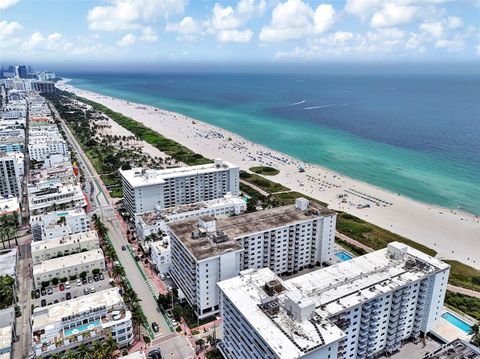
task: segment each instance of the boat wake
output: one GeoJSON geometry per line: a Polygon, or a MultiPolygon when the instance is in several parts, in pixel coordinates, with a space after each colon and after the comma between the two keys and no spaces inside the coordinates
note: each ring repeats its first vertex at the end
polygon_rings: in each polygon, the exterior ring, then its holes
{"type": "Polygon", "coordinates": [[[280,107],[289,107],[298,105],[302,104],[306,102],[306,100],[302,100],[302,101],[297,102],[282,106],[280,107]]]}
{"type": "Polygon", "coordinates": [[[304,108],[306,110],[311,110],[315,109],[326,108],[336,106],[336,104],[326,104],[328,105],[324,105],[308,107],[304,108]]]}

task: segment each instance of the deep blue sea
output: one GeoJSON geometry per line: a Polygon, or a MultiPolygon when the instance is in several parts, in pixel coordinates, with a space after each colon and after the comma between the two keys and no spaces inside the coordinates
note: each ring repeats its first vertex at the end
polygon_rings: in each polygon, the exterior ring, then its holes
{"type": "Polygon", "coordinates": [[[307,162],[319,164],[346,175],[425,202],[480,214],[480,75],[379,75],[245,74],[113,74],[65,73],[64,77],[73,78],[72,84],[77,87],[128,100],[172,110],[227,129],[258,143],[263,144],[307,162]]]}

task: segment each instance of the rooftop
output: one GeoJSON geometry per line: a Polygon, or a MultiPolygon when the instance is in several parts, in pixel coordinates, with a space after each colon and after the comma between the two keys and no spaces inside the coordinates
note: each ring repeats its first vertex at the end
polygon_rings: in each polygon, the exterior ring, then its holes
{"type": "Polygon", "coordinates": [[[10,348],[12,344],[12,326],[8,326],[0,328],[0,352],[7,348],[10,348]]]}
{"type": "Polygon", "coordinates": [[[45,250],[52,249],[77,243],[85,242],[90,241],[98,241],[98,236],[96,231],[91,230],[84,233],[80,233],[62,236],[46,240],[34,242],[31,243],[32,258],[36,251],[41,251],[45,250]]]}
{"type": "Polygon", "coordinates": [[[59,269],[63,268],[67,268],[77,266],[81,264],[98,261],[100,260],[104,260],[104,256],[101,249],[95,249],[89,251],[73,254],[44,261],[41,263],[33,265],[33,275],[35,276],[50,272],[59,269]]]}
{"type": "Polygon", "coordinates": [[[0,250],[0,271],[1,275],[8,275],[14,278],[16,271],[15,269],[16,267],[17,249],[15,248],[11,248],[13,249],[0,250]]]}
{"type": "Polygon", "coordinates": [[[480,349],[472,344],[460,339],[457,339],[444,345],[438,349],[434,351],[427,354],[423,359],[476,359],[480,358],[480,349]]]}
{"type": "Polygon", "coordinates": [[[149,185],[164,184],[166,179],[196,175],[215,172],[218,171],[223,171],[230,168],[238,168],[238,166],[228,162],[218,159],[214,163],[202,165],[183,167],[173,168],[158,170],[138,168],[134,168],[129,170],[121,170],[119,171],[121,175],[131,186],[136,187],[149,185]]]}
{"type": "Polygon", "coordinates": [[[387,292],[395,290],[411,282],[420,280],[435,272],[448,268],[448,265],[419,251],[398,242],[392,242],[387,248],[362,256],[283,281],[268,268],[244,271],[240,276],[218,283],[219,288],[242,313],[246,319],[261,335],[280,358],[296,358],[330,342],[341,339],[345,334],[329,319],[334,316],[364,302],[368,301],[387,292]],[[267,294],[266,282],[277,281],[275,293],[267,294]],[[272,308],[276,309],[274,315],[269,312],[272,308]],[[286,307],[286,303],[293,306],[286,307]],[[304,317],[299,318],[297,314],[304,317]]]}
{"type": "Polygon", "coordinates": [[[0,214],[6,214],[19,211],[19,204],[18,199],[17,197],[5,198],[1,198],[0,196],[0,214]]]}

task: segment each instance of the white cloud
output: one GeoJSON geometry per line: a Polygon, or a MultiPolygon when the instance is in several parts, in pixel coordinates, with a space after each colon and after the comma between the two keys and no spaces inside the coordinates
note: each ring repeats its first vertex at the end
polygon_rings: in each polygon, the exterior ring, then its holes
{"type": "Polygon", "coordinates": [[[143,28],[140,40],[150,42],[154,42],[158,40],[158,37],[155,31],[149,26],[148,26],[144,28],[143,28]]]}
{"type": "Polygon", "coordinates": [[[212,11],[212,17],[210,23],[212,30],[215,31],[237,29],[242,26],[255,15],[260,17],[264,13],[266,6],[265,0],[260,0],[258,3],[254,0],[240,0],[234,9],[232,6],[223,7],[220,3],[216,3],[212,11]]]}
{"type": "Polygon", "coordinates": [[[50,34],[47,38],[47,41],[51,43],[55,43],[61,40],[63,36],[59,33],[52,33],[54,34],[50,34]]]}
{"type": "Polygon", "coordinates": [[[202,32],[203,27],[201,23],[188,16],[189,17],[184,17],[180,22],[176,23],[167,23],[166,28],[165,30],[169,32],[177,32],[183,34],[197,34],[202,32]]]}
{"type": "Polygon", "coordinates": [[[440,39],[435,42],[435,47],[439,48],[443,48],[450,52],[455,51],[459,51],[465,48],[465,43],[462,38],[458,37],[455,37],[451,39],[440,39]]]}
{"type": "Polygon", "coordinates": [[[253,35],[253,32],[249,29],[247,29],[242,31],[236,30],[224,30],[220,31],[217,35],[217,40],[220,42],[236,42],[243,43],[248,42],[252,39],[253,35]]]}
{"type": "Polygon", "coordinates": [[[263,27],[260,34],[260,41],[281,41],[293,39],[298,39],[304,36],[324,32],[330,29],[335,20],[335,11],[330,4],[320,4],[314,12],[309,4],[305,3],[301,0],[289,0],[279,4],[273,9],[272,16],[271,25],[263,27]]]}
{"type": "Polygon", "coordinates": [[[446,21],[447,23],[447,27],[452,30],[457,29],[463,27],[463,19],[457,16],[449,16],[446,21]]]}
{"type": "Polygon", "coordinates": [[[136,38],[133,34],[129,33],[122,37],[117,43],[118,46],[120,46],[124,47],[133,45],[136,42],[136,38]]]}
{"type": "Polygon", "coordinates": [[[479,57],[480,55],[480,44],[476,46],[476,52],[479,57]]]}
{"type": "Polygon", "coordinates": [[[404,6],[398,5],[394,3],[386,3],[381,10],[375,12],[372,17],[369,24],[373,27],[389,27],[398,25],[410,22],[416,14],[418,8],[413,6],[404,6]]]}
{"type": "Polygon", "coordinates": [[[345,10],[350,13],[363,18],[371,14],[371,13],[377,6],[383,2],[382,0],[348,0],[345,6],[345,10]]]}
{"type": "Polygon", "coordinates": [[[103,31],[112,31],[133,29],[140,27],[142,23],[152,21],[160,17],[167,18],[172,15],[183,12],[186,4],[186,0],[109,0],[110,4],[103,6],[96,6],[90,9],[87,16],[90,30],[103,31]]]}
{"type": "Polygon", "coordinates": [[[0,40],[6,40],[17,32],[20,31],[23,27],[18,22],[14,21],[9,22],[4,20],[5,21],[0,21],[0,40]]]}
{"type": "Polygon", "coordinates": [[[441,37],[444,31],[443,24],[440,21],[436,22],[423,23],[420,25],[420,29],[436,37],[441,37]]]}
{"type": "Polygon", "coordinates": [[[6,9],[15,5],[19,0],[0,0],[0,10],[2,10],[6,9]]]}
{"type": "Polygon", "coordinates": [[[36,47],[45,42],[45,39],[43,35],[39,32],[34,32],[36,33],[33,33],[26,45],[28,47],[26,48],[32,49],[36,47]]]}
{"type": "Polygon", "coordinates": [[[50,34],[46,37],[39,32],[34,32],[31,36],[28,41],[24,44],[25,50],[48,50],[57,49],[62,46],[63,35],[57,32],[50,34]]]}

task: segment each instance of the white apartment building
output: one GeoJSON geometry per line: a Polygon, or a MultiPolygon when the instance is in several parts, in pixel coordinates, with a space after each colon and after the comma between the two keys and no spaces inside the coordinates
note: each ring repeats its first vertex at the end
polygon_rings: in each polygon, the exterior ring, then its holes
{"type": "Polygon", "coordinates": [[[217,283],[222,295],[221,306],[223,320],[224,336],[220,349],[226,359],[241,359],[260,358],[264,359],[293,358],[323,359],[334,358],[370,358],[382,353],[393,353],[399,349],[403,341],[429,332],[440,318],[451,266],[399,242],[392,242],[384,249],[284,281],[268,268],[243,271],[238,277],[217,283]]]}
{"type": "Polygon", "coordinates": [[[147,170],[140,168],[119,171],[122,177],[124,200],[124,205],[132,216],[136,213],[146,212],[164,208],[175,207],[181,205],[206,201],[222,197],[229,192],[235,196],[239,196],[239,167],[223,160],[217,159],[211,164],[160,170],[147,170]]]}
{"type": "Polygon", "coordinates": [[[44,307],[35,308],[32,317],[32,341],[33,351],[37,358],[50,357],[55,353],[62,354],[69,350],[73,350],[81,344],[89,344],[98,340],[103,340],[111,335],[120,347],[126,347],[134,342],[131,317],[131,313],[127,308],[117,288],[111,288],[99,292],[44,307]]]}
{"type": "Polygon", "coordinates": [[[17,197],[12,197],[8,198],[0,198],[0,216],[5,215],[16,215],[20,220],[20,205],[17,197]]]}
{"type": "Polygon", "coordinates": [[[209,216],[201,218],[173,223],[171,228],[174,233],[170,238],[171,252],[171,275],[177,285],[182,291],[200,319],[211,316],[219,311],[219,293],[216,283],[235,276],[239,274],[241,253],[244,249],[234,239],[230,239],[215,229],[215,220],[209,216]]]}
{"type": "Polygon", "coordinates": [[[149,235],[167,231],[167,223],[175,222],[187,219],[198,218],[202,216],[227,216],[238,215],[246,211],[246,203],[242,198],[226,194],[224,197],[203,202],[179,206],[171,208],[135,214],[135,221],[136,231],[138,238],[142,244],[149,235]]]}
{"type": "Polygon", "coordinates": [[[164,274],[170,272],[171,266],[170,240],[170,236],[164,236],[162,240],[153,242],[150,245],[151,260],[153,265],[160,274],[164,274]]]}
{"type": "Polygon", "coordinates": [[[57,180],[56,183],[42,183],[41,185],[28,187],[28,192],[29,208],[31,212],[35,214],[39,212],[45,211],[50,208],[54,210],[57,208],[62,208],[62,206],[68,208],[82,208],[87,204],[83,193],[79,184],[73,184],[71,183],[63,184],[57,180]]]}
{"type": "Polygon", "coordinates": [[[11,197],[17,197],[21,200],[23,194],[21,186],[21,181],[24,174],[24,157],[23,153],[13,152],[9,154],[1,152],[0,155],[0,197],[8,198],[11,197]]]}
{"type": "Polygon", "coordinates": [[[63,163],[68,162],[70,162],[70,158],[69,154],[64,155],[62,154],[50,154],[44,159],[42,168],[51,168],[63,163]]]}
{"type": "Polygon", "coordinates": [[[84,233],[80,233],[58,237],[42,241],[32,242],[31,245],[31,252],[33,264],[38,264],[44,261],[61,256],[68,256],[77,253],[84,252],[100,248],[98,235],[96,231],[91,230],[84,233]]]}
{"type": "Polygon", "coordinates": [[[82,272],[92,272],[93,269],[99,269],[102,271],[106,269],[105,261],[103,253],[101,249],[94,249],[89,251],[73,254],[63,257],[59,257],[41,262],[33,265],[33,272],[34,284],[37,289],[40,286],[42,282],[56,278],[68,277],[72,275],[78,275],[82,272]]]}
{"type": "Polygon", "coordinates": [[[67,143],[63,138],[59,138],[50,136],[37,136],[33,137],[29,137],[28,149],[31,160],[41,161],[45,160],[49,155],[54,154],[61,154],[66,156],[69,152],[67,143]]]}
{"type": "Polygon", "coordinates": [[[90,220],[84,209],[80,208],[66,211],[58,211],[40,215],[32,215],[30,218],[30,223],[32,231],[33,240],[37,241],[55,238],[73,234],[87,232],[90,228],[90,220]]]}
{"type": "MultiPolygon", "coordinates": [[[[170,223],[172,270],[173,279],[182,290],[185,284],[192,280],[187,272],[182,269],[184,257],[177,255],[189,250],[189,245],[192,241],[192,231],[198,231],[205,235],[205,240],[220,238],[225,242],[234,241],[244,250],[239,253],[239,266],[235,275],[242,270],[253,268],[269,268],[279,275],[293,274],[303,269],[333,261],[333,255],[335,232],[336,212],[310,204],[308,200],[299,197],[294,205],[285,206],[257,212],[224,218],[210,218],[206,221],[193,219],[179,222],[170,223]]],[[[194,306],[206,302],[203,293],[199,290],[196,302],[189,302],[194,306]]],[[[214,304],[214,311],[218,311],[217,304],[219,300],[218,292],[212,290],[217,296],[214,300],[211,293],[209,302],[214,304]]],[[[211,278],[227,277],[214,272],[210,267],[211,278]]],[[[203,278],[197,273],[196,281],[202,282],[203,278]]]]}

